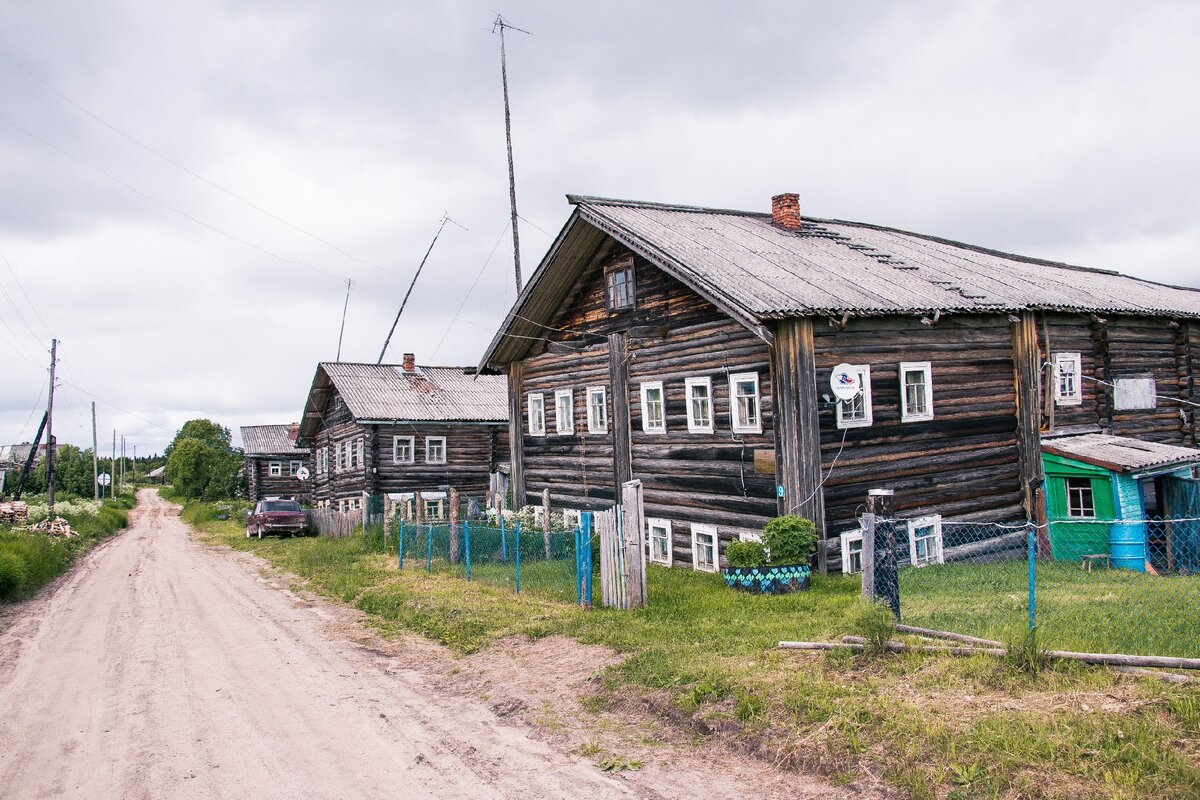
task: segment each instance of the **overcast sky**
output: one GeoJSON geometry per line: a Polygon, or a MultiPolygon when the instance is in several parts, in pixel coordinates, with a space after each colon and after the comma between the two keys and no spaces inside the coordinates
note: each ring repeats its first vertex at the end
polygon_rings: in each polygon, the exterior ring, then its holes
{"type": "Polygon", "coordinates": [[[203,415],[230,427],[298,419],[317,361],[335,358],[347,278],[353,280],[341,357],[374,362],[409,280],[446,212],[463,227],[445,227],[389,348],[390,362],[411,350],[421,363],[474,365],[514,298],[498,40],[491,32],[494,8],[533,35],[507,35],[523,267],[528,277],[570,212],[566,192],[766,211],[773,193],[796,191],[806,214],[876,223],[1188,286],[1200,285],[1200,2],[843,2],[714,3],[346,2],[84,2],[0,0],[0,444],[31,439],[44,403],[49,339],[61,338],[55,431],[61,443],[91,444],[89,403],[97,401],[103,452],[116,427],[141,454],[161,449],[184,420],[203,415]]]}

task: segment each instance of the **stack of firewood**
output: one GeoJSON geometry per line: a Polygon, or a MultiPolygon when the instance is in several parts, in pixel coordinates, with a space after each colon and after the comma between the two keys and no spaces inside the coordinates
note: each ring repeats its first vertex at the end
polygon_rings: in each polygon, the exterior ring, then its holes
{"type": "Polygon", "coordinates": [[[77,536],[66,519],[60,517],[56,517],[52,520],[48,519],[30,526],[29,530],[32,532],[58,536],[71,537],[77,536]]]}
{"type": "Polygon", "coordinates": [[[24,501],[0,502],[0,523],[14,524],[19,525],[24,524],[28,517],[28,509],[27,505],[24,501]]]}

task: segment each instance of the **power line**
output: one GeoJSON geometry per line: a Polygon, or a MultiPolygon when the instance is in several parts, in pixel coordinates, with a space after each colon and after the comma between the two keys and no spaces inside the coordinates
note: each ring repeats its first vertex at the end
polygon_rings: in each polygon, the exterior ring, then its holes
{"type": "Polygon", "coordinates": [[[508,231],[508,225],[506,224],[488,256],[483,263],[475,279],[471,285],[443,334],[437,346],[430,357],[431,363],[435,358],[451,329],[457,320],[460,314],[491,260],[504,236],[508,231]]]}
{"type": "MultiPolygon", "coordinates": [[[[32,327],[11,295],[0,281],[0,294],[2,294],[31,335],[36,341],[42,338],[32,327]]],[[[0,252],[0,256],[8,266],[9,270],[12,274],[17,284],[20,288],[31,308],[34,308],[32,304],[16,276],[15,271],[2,252],[0,252]]],[[[42,320],[43,327],[45,327],[44,320],[42,320]]]]}

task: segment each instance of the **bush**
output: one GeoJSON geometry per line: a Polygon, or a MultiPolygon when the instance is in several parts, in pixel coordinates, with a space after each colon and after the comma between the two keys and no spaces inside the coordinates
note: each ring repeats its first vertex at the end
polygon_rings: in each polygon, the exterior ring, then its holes
{"type": "Polygon", "coordinates": [[[879,656],[884,654],[895,630],[895,619],[890,608],[885,604],[878,602],[862,602],[852,623],[853,630],[865,639],[864,653],[869,656],[879,656]]]}
{"type": "Polygon", "coordinates": [[[728,543],[726,550],[726,557],[730,567],[739,568],[751,568],[764,566],[767,562],[767,553],[764,544],[758,541],[735,541],[728,543]]]}
{"type": "Polygon", "coordinates": [[[0,551],[0,599],[17,596],[25,585],[28,579],[28,570],[24,562],[13,553],[0,551]]]}
{"type": "Polygon", "coordinates": [[[764,528],[763,543],[769,552],[769,564],[776,565],[808,564],[816,550],[818,538],[815,524],[811,520],[795,515],[787,515],[774,518],[764,528]]]}

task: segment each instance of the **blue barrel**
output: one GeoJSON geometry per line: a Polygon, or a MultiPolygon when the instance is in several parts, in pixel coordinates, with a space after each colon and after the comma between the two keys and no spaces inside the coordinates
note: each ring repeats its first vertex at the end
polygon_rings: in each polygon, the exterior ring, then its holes
{"type": "Polygon", "coordinates": [[[1115,523],[1110,526],[1110,553],[1112,566],[1141,572],[1145,572],[1145,564],[1148,550],[1146,526],[1142,523],[1133,523],[1127,524],[1115,523]]]}

